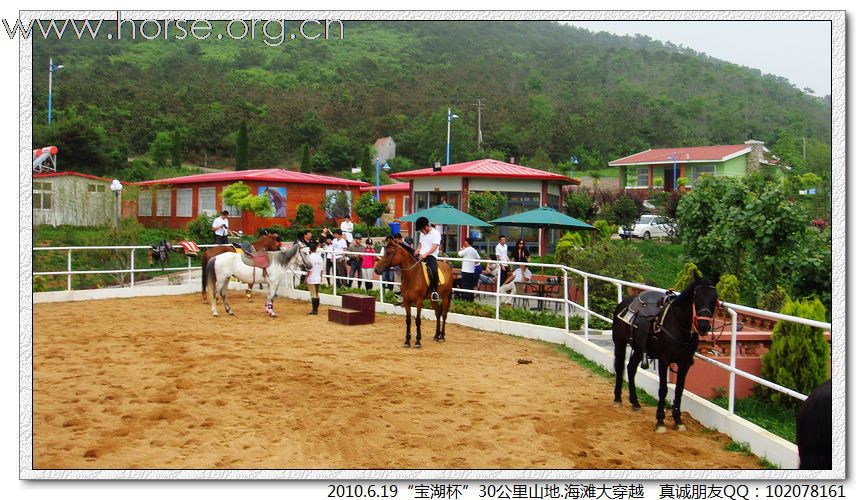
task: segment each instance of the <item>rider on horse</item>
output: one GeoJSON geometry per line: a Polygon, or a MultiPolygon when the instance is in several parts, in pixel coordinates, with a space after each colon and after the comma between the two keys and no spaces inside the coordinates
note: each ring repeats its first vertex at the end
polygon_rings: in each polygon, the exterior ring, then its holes
{"type": "Polygon", "coordinates": [[[429,220],[425,217],[419,217],[416,222],[416,229],[421,233],[418,240],[419,247],[415,252],[419,260],[424,262],[428,267],[430,287],[432,291],[430,298],[431,302],[436,302],[440,300],[438,292],[438,267],[436,258],[438,254],[441,242],[441,234],[434,228],[430,226],[429,220]]]}

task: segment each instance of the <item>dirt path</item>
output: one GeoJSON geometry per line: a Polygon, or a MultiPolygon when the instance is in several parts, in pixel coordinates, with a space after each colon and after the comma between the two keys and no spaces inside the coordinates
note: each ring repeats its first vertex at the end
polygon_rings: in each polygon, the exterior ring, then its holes
{"type": "Polygon", "coordinates": [[[34,468],[303,468],[560,468],[565,469],[694,468],[759,468],[756,458],[722,450],[728,438],[706,430],[686,415],[687,432],[653,433],[653,408],[638,413],[612,406],[612,384],[578,366],[549,344],[452,325],[444,344],[433,342],[434,323],[424,322],[425,344],[422,350],[401,348],[405,320],[380,314],[373,326],[345,327],[327,322],[326,307],[319,317],[306,316],[308,303],[278,300],[279,319],[265,318],[261,298],[248,305],[237,291],[230,296],[237,315],[212,318],[198,295],[43,304],[34,305],[34,468]]]}

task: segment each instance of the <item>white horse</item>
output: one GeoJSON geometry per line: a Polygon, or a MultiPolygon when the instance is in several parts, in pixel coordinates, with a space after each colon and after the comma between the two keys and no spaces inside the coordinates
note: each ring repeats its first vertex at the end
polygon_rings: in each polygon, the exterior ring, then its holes
{"type": "Polygon", "coordinates": [[[309,269],[310,263],[307,252],[300,251],[300,245],[295,244],[282,250],[267,252],[270,262],[265,274],[263,269],[250,266],[243,263],[240,254],[232,252],[218,255],[209,261],[206,268],[207,282],[207,292],[213,316],[218,316],[216,305],[216,295],[218,290],[226,312],[230,315],[235,314],[226,299],[226,292],[229,279],[233,276],[242,282],[251,283],[266,283],[268,287],[265,309],[266,313],[273,318],[277,316],[273,309],[273,300],[280,282],[293,265],[309,269]]]}
{"type": "Polygon", "coordinates": [[[301,254],[290,261],[288,267],[288,273],[286,274],[288,290],[294,290],[299,283],[302,277],[309,268],[307,264],[310,250],[308,246],[303,244],[295,243],[295,246],[300,246],[298,254],[301,254]]]}

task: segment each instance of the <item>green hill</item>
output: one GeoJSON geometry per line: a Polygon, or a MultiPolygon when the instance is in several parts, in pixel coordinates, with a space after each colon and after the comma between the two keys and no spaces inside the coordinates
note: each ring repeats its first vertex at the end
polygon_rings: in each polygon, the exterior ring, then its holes
{"type": "Polygon", "coordinates": [[[780,140],[784,154],[795,155],[802,137],[809,138],[808,171],[827,172],[831,121],[828,100],[806,94],[780,78],[714,59],[687,49],[641,37],[620,37],[548,22],[345,22],[344,40],[293,40],[272,48],[258,40],[162,40],[34,41],[34,148],[51,143],[61,146],[63,168],[101,174],[123,172],[129,177],[146,177],[156,166],[139,161],[130,168],[126,158],[148,155],[157,158],[176,135],[182,161],[203,166],[233,166],[238,129],[245,120],[249,131],[249,167],[299,166],[304,143],[312,147],[311,170],[335,173],[369,161],[368,147],[377,137],[393,135],[400,158],[391,163],[398,170],[444,159],[447,106],[461,117],[453,122],[451,162],[485,157],[516,158],[520,163],[551,169],[566,169],[569,157],[578,155],[582,169],[598,168],[617,157],[655,147],[743,142],[749,134],[772,145],[780,140]],[[53,128],[46,128],[48,57],[66,67],[55,74],[53,128]],[[477,151],[478,100],[482,106],[483,151],[477,151]]]}

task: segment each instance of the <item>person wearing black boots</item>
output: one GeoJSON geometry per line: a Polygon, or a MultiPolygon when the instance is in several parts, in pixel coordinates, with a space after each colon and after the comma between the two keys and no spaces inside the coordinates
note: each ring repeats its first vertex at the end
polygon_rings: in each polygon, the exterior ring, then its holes
{"type": "Polygon", "coordinates": [[[312,309],[308,314],[311,315],[317,315],[320,301],[318,294],[321,282],[322,272],[324,264],[322,256],[318,251],[318,242],[312,241],[309,245],[309,260],[311,266],[306,276],[306,283],[308,287],[311,299],[312,309]]]}

